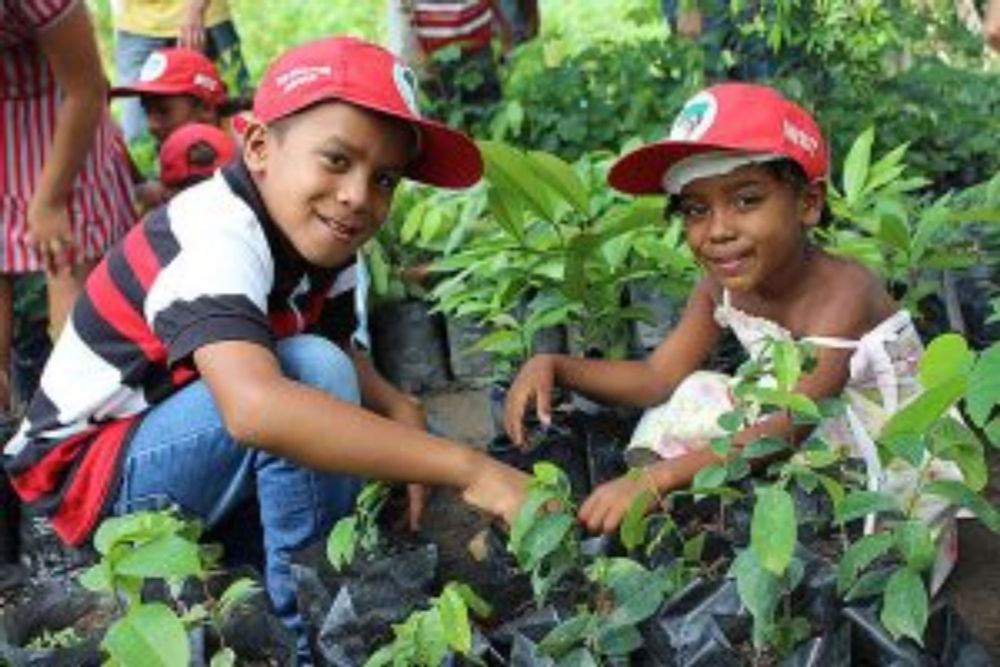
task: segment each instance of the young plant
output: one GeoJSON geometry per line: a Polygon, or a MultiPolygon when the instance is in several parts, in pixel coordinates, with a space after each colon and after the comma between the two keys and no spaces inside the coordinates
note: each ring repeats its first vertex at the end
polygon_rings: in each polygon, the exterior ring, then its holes
{"type": "Polygon", "coordinates": [[[373,481],[367,483],[358,496],[354,513],[339,520],[332,529],[327,542],[327,557],[334,569],[340,571],[352,563],[359,556],[363,557],[373,554],[381,542],[381,532],[377,522],[378,517],[389,495],[389,487],[381,482],[373,481]]]}
{"type": "MultiPolygon", "coordinates": [[[[191,577],[204,579],[215,566],[221,553],[214,546],[197,544],[202,531],[200,523],[182,520],[172,511],[133,513],[104,520],[94,536],[94,546],[102,558],[80,576],[81,584],[90,590],[112,595],[122,614],[109,628],[101,645],[109,657],[109,664],[125,667],[140,667],[151,664],[187,666],[191,658],[187,632],[191,627],[210,622],[218,629],[229,612],[238,604],[260,589],[247,579],[236,580],[218,600],[186,609],[178,602],[174,604],[182,613],[165,603],[146,603],[142,598],[142,590],[147,581],[158,579],[165,581],[175,601],[184,582],[191,577]]],[[[212,665],[234,664],[235,655],[224,645],[213,659],[212,665]]]]}
{"type": "Polygon", "coordinates": [[[535,463],[526,498],[512,524],[509,538],[508,549],[516,558],[521,569],[530,574],[532,588],[537,602],[542,605],[551,591],[565,576],[580,569],[582,561],[579,539],[579,534],[569,481],[566,476],[558,467],[546,462],[535,463]]]}
{"type": "Polygon", "coordinates": [[[637,626],[658,610],[667,592],[673,593],[676,589],[669,586],[669,582],[662,572],[649,570],[633,560],[625,558],[598,558],[586,568],[586,576],[593,586],[593,591],[586,605],[579,608],[577,613],[552,630],[539,642],[539,651],[554,658],[561,665],[600,665],[606,659],[624,659],[641,646],[643,641],[637,626]]]}
{"type": "Polygon", "coordinates": [[[471,611],[480,618],[488,617],[491,613],[490,606],[476,594],[474,590],[464,583],[448,582],[440,596],[431,599],[429,608],[415,611],[402,623],[393,626],[394,640],[374,653],[365,663],[365,667],[382,667],[389,664],[395,667],[438,667],[443,664],[450,652],[463,656],[469,656],[473,647],[473,632],[469,616],[471,611]]]}

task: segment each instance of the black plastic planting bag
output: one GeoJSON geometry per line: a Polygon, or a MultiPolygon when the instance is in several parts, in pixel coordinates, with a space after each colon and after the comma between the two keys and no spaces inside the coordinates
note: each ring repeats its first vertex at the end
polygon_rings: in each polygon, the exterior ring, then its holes
{"type": "Polygon", "coordinates": [[[53,633],[73,626],[81,618],[101,609],[101,597],[84,589],[74,582],[65,579],[46,582],[25,595],[23,604],[4,608],[0,620],[0,665],[9,665],[13,667],[77,667],[101,664],[99,646],[101,631],[81,638],[80,642],[73,645],[34,649],[25,647],[45,630],[53,633]]]}
{"type": "Polygon", "coordinates": [[[417,300],[383,304],[371,313],[373,357],[377,366],[393,384],[409,392],[417,392],[444,387],[449,382],[444,327],[440,316],[430,314],[428,303],[417,300]]]}
{"type": "Polygon", "coordinates": [[[853,663],[851,648],[851,626],[843,621],[833,632],[825,633],[801,643],[792,654],[781,662],[781,667],[852,667],[853,663]]]}
{"type": "Polygon", "coordinates": [[[437,547],[433,544],[426,544],[380,558],[352,564],[349,575],[336,593],[318,634],[317,645],[320,656],[330,665],[343,666],[363,664],[366,657],[378,644],[391,639],[391,625],[403,621],[411,612],[427,603],[436,578],[438,559],[437,547]]]}

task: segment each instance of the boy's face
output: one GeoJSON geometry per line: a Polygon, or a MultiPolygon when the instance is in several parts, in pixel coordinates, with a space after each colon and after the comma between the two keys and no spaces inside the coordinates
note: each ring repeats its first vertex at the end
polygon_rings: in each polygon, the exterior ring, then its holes
{"type": "Polygon", "coordinates": [[[804,255],[807,228],[817,224],[821,215],[825,192],[822,182],[810,184],[801,192],[779,179],[768,169],[759,165],[747,165],[724,175],[698,179],[685,186],[678,197],[677,207],[684,221],[686,240],[698,260],[725,288],[737,291],[755,291],[762,295],[782,291],[792,284],[804,255]]]}
{"type": "Polygon", "coordinates": [[[270,215],[299,253],[312,265],[330,268],[343,264],[371,237],[386,218],[395,189],[413,155],[413,132],[405,123],[344,103],[330,102],[316,105],[274,126],[250,125],[245,136],[244,157],[270,215]]]}
{"type": "Polygon", "coordinates": [[[147,117],[147,123],[150,134],[156,139],[158,145],[162,145],[172,132],[182,126],[191,123],[204,123],[215,124],[217,119],[212,111],[197,99],[189,95],[156,95],[149,94],[141,96],[140,100],[147,117]]]}

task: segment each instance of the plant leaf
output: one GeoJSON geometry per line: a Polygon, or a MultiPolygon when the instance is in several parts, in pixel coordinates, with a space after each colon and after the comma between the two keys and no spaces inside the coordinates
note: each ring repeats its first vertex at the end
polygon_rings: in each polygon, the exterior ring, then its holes
{"type": "Polygon", "coordinates": [[[837,518],[838,522],[845,523],[875,513],[882,513],[899,512],[900,510],[897,500],[893,496],[880,492],[861,490],[849,493],[842,502],[837,518]]]}
{"type": "Polygon", "coordinates": [[[776,485],[757,490],[757,497],[753,512],[751,528],[751,546],[761,566],[775,575],[780,577],[785,571],[794,551],[797,529],[794,502],[789,493],[782,487],[776,485]]]}
{"type": "Polygon", "coordinates": [[[888,552],[895,543],[894,534],[887,532],[878,532],[862,537],[848,547],[840,561],[837,567],[837,590],[842,594],[850,589],[855,583],[859,574],[879,557],[888,552]]]}
{"type": "Polygon", "coordinates": [[[187,667],[190,659],[190,645],[182,623],[175,613],[162,603],[141,604],[131,608],[126,615],[111,626],[101,644],[114,660],[125,666],[140,665],[144,667],[187,667]]]}
{"type": "Polygon", "coordinates": [[[883,604],[880,619],[887,630],[896,640],[903,636],[911,638],[919,645],[923,645],[923,636],[928,618],[928,595],[920,575],[905,566],[893,573],[889,578],[883,596],[883,604]]]}

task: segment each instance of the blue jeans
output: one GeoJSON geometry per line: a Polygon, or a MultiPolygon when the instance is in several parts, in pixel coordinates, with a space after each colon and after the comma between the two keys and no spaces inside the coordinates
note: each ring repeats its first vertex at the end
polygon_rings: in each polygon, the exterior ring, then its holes
{"type": "MultiPolygon", "coordinates": [[[[336,520],[350,512],[363,481],[356,477],[318,472],[235,441],[227,433],[205,381],[196,381],[150,409],[132,438],[123,467],[123,478],[112,512],[116,514],[178,506],[183,514],[202,519],[209,530],[255,495],[259,503],[264,546],[266,587],[279,617],[298,637],[300,654],[309,655],[301,617],[298,613],[290,563],[290,554],[325,536],[336,520]]],[[[352,361],[338,346],[319,336],[301,335],[278,342],[277,355],[285,376],[322,390],[343,401],[360,403],[359,383],[352,361]]]]}
{"type": "MultiPolygon", "coordinates": [[[[151,53],[158,49],[176,46],[177,39],[172,38],[149,36],[117,30],[115,34],[114,48],[118,85],[126,85],[137,80],[143,65],[151,53]]],[[[230,89],[228,93],[232,96],[242,93],[249,87],[249,76],[240,49],[240,40],[232,21],[224,21],[206,29],[206,55],[219,65],[221,55],[228,53],[235,71],[235,90],[231,90],[234,82],[220,69],[220,74],[230,89]]],[[[126,141],[131,142],[139,138],[146,130],[145,115],[137,97],[130,97],[121,99],[121,124],[126,141]]]]}

